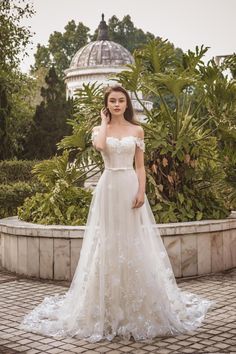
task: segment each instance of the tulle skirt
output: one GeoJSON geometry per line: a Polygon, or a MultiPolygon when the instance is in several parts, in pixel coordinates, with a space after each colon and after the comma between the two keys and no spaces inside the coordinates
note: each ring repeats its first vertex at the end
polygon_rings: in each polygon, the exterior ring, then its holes
{"type": "Polygon", "coordinates": [[[178,288],[168,256],[164,246],[146,195],[144,205],[139,208],[132,208],[132,203],[138,190],[138,178],[134,169],[105,169],[101,176],[93,194],[88,217],[79,261],[69,290],[64,294],[45,298],[43,302],[26,315],[20,325],[21,329],[58,338],[72,336],[94,342],[104,339],[111,340],[117,335],[125,339],[133,338],[137,341],[151,339],[157,336],[175,335],[194,330],[199,327],[204,319],[209,308],[213,306],[214,302],[178,288]]]}

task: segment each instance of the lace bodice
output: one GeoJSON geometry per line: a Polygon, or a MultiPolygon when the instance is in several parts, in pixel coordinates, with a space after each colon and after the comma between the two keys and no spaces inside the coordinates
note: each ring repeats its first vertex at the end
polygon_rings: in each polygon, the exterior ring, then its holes
{"type": "MultiPolygon", "coordinates": [[[[145,145],[144,140],[138,137],[130,135],[131,136],[126,136],[120,139],[115,137],[110,137],[110,136],[106,138],[106,149],[103,151],[101,153],[104,161],[105,169],[119,170],[124,169],[133,169],[133,163],[135,152],[136,146],[145,152],[145,145]]],[[[94,139],[98,132],[96,131],[92,133],[92,140],[94,143],[94,139]]]]}

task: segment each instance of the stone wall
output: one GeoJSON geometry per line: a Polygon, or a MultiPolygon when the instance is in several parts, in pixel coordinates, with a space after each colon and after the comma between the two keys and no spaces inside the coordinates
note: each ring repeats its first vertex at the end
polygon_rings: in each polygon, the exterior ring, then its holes
{"type": "MultiPolygon", "coordinates": [[[[53,225],[47,226],[23,222],[18,220],[16,216],[0,220],[1,248],[1,252],[2,266],[9,271],[22,275],[44,279],[71,280],[78,262],[85,228],[84,226],[57,226],[53,225]]],[[[183,277],[207,274],[229,269],[236,267],[236,218],[222,220],[210,220],[194,222],[163,224],[156,225],[160,230],[162,238],[168,254],[176,277],[183,277]]]]}

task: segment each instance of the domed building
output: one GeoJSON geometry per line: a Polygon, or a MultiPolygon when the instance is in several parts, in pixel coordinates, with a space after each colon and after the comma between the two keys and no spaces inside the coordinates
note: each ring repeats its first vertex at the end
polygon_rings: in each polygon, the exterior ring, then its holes
{"type": "MultiPolygon", "coordinates": [[[[104,86],[110,86],[118,83],[110,77],[124,70],[129,70],[125,65],[134,63],[134,59],[129,51],[121,45],[110,40],[108,34],[108,26],[104,20],[104,16],[102,13],[102,20],[98,28],[98,36],[96,41],[93,41],[79,49],[72,59],[70,66],[65,72],[66,77],[65,80],[67,88],[67,97],[74,97],[76,89],[81,88],[84,82],[86,84],[95,82],[104,86]]],[[[131,93],[131,99],[138,118],[142,121],[146,118],[143,113],[143,108],[131,93]]],[[[152,102],[143,100],[141,92],[137,95],[147,109],[152,109],[152,102]]]]}

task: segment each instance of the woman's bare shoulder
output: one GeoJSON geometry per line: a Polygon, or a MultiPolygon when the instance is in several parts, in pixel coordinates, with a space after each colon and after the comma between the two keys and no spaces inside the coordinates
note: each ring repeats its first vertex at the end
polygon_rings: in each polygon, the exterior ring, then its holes
{"type": "Polygon", "coordinates": [[[136,126],[136,134],[138,137],[143,139],[144,137],[144,130],[141,125],[137,125],[139,126],[136,126]]]}

